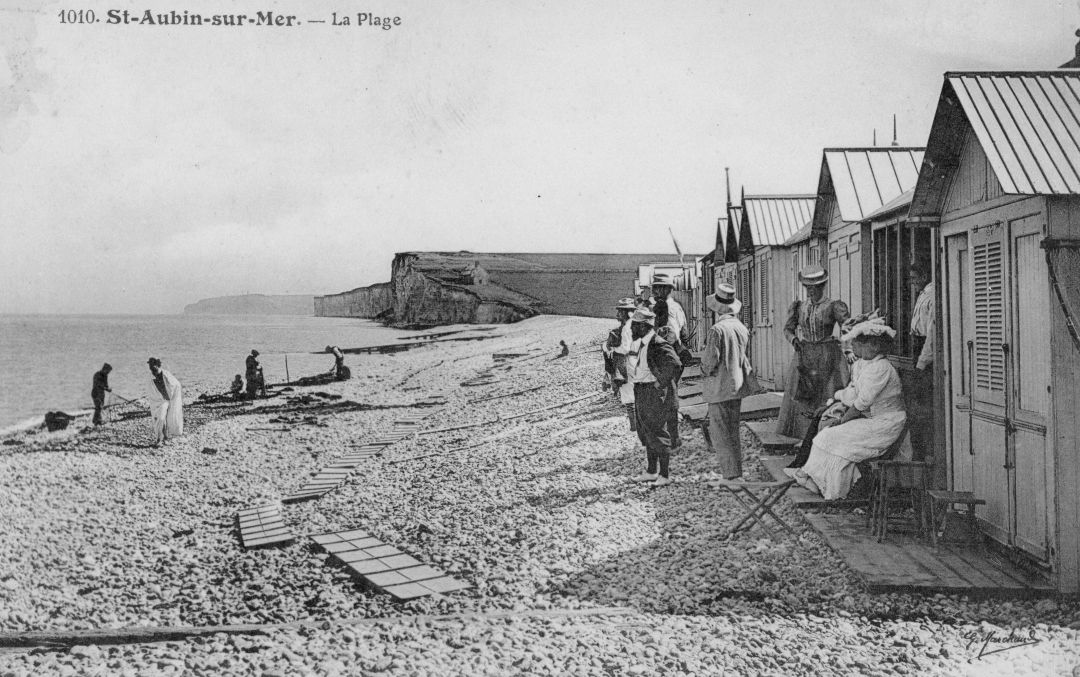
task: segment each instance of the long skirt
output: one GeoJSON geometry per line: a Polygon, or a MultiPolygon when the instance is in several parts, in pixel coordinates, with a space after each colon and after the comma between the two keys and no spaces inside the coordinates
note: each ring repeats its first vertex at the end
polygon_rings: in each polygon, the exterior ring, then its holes
{"type": "Polygon", "coordinates": [[[869,418],[855,419],[819,432],[814,441],[810,456],[803,469],[786,469],[786,473],[807,489],[818,491],[826,500],[844,499],[860,476],[856,463],[881,456],[903,433],[906,417],[903,412],[892,412],[869,418]]]}
{"type": "Polygon", "coordinates": [[[801,438],[805,437],[815,411],[838,390],[844,389],[849,379],[848,366],[837,341],[827,341],[820,343],[806,343],[801,346],[801,350],[793,355],[786,376],[785,389],[780,409],[776,432],[783,435],[801,438]],[[800,380],[800,364],[803,368],[803,378],[800,380]]]}

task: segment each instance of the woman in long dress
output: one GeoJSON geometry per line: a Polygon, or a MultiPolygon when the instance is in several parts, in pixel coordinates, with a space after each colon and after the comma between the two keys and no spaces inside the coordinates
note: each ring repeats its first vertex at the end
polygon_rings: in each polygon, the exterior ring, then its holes
{"type": "Polygon", "coordinates": [[[153,377],[153,382],[157,391],[162,396],[162,401],[152,406],[151,411],[156,446],[169,439],[183,434],[183,413],[182,390],[180,382],[168,371],[161,368],[161,361],[156,358],[149,358],[148,364],[153,377]]]}
{"type": "Polygon", "coordinates": [[[789,309],[784,334],[793,347],[794,353],[788,369],[776,432],[783,435],[802,438],[806,435],[814,412],[820,408],[833,392],[845,386],[848,381],[848,362],[834,333],[834,328],[843,325],[850,317],[848,306],[842,301],[830,299],[823,294],[828,278],[828,272],[818,266],[809,266],[800,273],[800,281],[807,290],[807,300],[796,300],[789,309]]]}
{"type": "Polygon", "coordinates": [[[836,399],[848,408],[839,423],[820,432],[813,440],[809,459],[801,469],[785,469],[786,473],[803,486],[822,495],[826,500],[844,499],[860,476],[856,463],[882,455],[903,433],[906,420],[900,377],[886,356],[896,331],[879,321],[867,321],[854,326],[844,338],[852,341],[852,348],[860,359],[853,365],[853,375],[850,385],[834,394],[836,399]]]}

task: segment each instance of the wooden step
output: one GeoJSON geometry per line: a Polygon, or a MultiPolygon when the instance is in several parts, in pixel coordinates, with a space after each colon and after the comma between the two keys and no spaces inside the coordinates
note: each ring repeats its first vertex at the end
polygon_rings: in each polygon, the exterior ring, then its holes
{"type": "Polygon", "coordinates": [[[770,420],[763,421],[750,421],[745,424],[761,443],[764,449],[777,453],[789,453],[795,448],[803,444],[801,439],[780,434],[775,432],[776,421],[770,420]]]}

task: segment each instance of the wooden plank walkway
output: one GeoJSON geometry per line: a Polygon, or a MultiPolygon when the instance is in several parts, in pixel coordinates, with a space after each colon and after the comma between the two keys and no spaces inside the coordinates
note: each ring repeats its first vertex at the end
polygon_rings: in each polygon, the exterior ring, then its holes
{"type": "Polygon", "coordinates": [[[911,592],[930,594],[937,593],[951,593],[987,597],[1007,597],[1030,598],[1054,595],[1054,588],[1050,583],[1030,575],[985,549],[975,545],[943,544],[937,549],[910,536],[890,534],[885,542],[879,543],[871,535],[863,516],[847,513],[811,513],[803,516],[858,576],[872,593],[911,592]]]}
{"type": "Polygon", "coordinates": [[[765,450],[774,453],[791,453],[793,449],[799,447],[802,443],[801,439],[776,433],[777,421],[771,420],[751,421],[746,423],[747,428],[756,436],[765,450]]]}
{"type": "Polygon", "coordinates": [[[352,575],[360,578],[368,585],[391,595],[398,600],[406,600],[429,595],[446,593],[471,587],[469,584],[449,576],[440,570],[427,565],[392,546],[384,543],[367,532],[358,529],[348,531],[315,535],[310,537],[319,548],[328,553],[352,575]]]}
{"type": "Polygon", "coordinates": [[[237,514],[237,523],[239,528],[242,545],[245,549],[278,545],[284,545],[292,543],[295,539],[290,529],[284,524],[280,511],[280,504],[268,503],[240,510],[237,514]]]}

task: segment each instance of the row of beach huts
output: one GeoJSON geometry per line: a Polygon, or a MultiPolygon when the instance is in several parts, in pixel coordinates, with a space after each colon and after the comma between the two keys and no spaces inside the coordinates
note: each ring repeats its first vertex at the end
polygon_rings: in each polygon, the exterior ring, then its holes
{"type": "Polygon", "coordinates": [[[932,407],[911,410],[916,453],[933,464],[936,488],[973,492],[987,503],[976,510],[980,526],[1014,562],[1044,573],[1062,593],[1080,593],[1080,308],[1080,57],[1080,44],[1075,59],[1057,70],[946,73],[926,147],[877,146],[823,149],[816,194],[744,195],[718,221],[715,250],[685,268],[676,296],[684,302],[699,342],[713,319],[702,301],[723,280],[734,285],[744,303],[742,320],[751,330],[751,358],[762,385],[782,391],[792,349],[783,336],[788,307],[804,294],[797,277],[802,268],[815,263],[829,270],[828,296],[847,302],[853,315],[878,309],[899,334],[892,360],[909,384],[915,360],[909,325],[914,298],[909,277],[912,263],[931,268],[936,296],[936,333],[932,407]]]}

